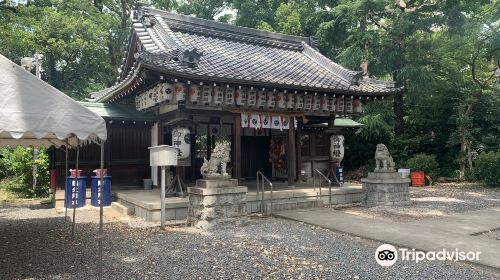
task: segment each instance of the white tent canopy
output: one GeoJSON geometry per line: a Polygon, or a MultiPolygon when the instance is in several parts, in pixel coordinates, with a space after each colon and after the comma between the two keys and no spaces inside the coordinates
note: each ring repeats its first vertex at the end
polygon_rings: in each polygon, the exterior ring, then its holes
{"type": "Polygon", "coordinates": [[[14,146],[58,146],[69,144],[74,147],[78,139],[80,143],[90,142],[105,141],[107,137],[106,126],[104,119],[76,102],[72,99],[47,83],[39,79],[21,67],[4,57],[0,54],[0,147],[9,145],[14,146]]]}

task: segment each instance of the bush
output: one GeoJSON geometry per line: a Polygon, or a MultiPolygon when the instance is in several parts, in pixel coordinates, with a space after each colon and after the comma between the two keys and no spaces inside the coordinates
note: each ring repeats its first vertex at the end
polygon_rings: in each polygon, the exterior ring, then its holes
{"type": "Polygon", "coordinates": [[[476,161],[475,172],[475,177],[483,183],[483,184],[491,186],[496,186],[496,187],[500,186],[500,152],[482,152],[478,157],[476,161]]]}
{"type": "Polygon", "coordinates": [[[33,148],[15,147],[17,148],[4,148],[0,150],[1,157],[0,160],[0,166],[2,169],[1,175],[6,178],[3,185],[20,196],[28,198],[39,197],[44,197],[48,195],[50,182],[50,175],[48,161],[48,156],[45,149],[41,149],[36,160],[33,159],[33,148]],[[33,175],[33,167],[34,163],[37,167],[37,189],[32,189],[33,175]]]}
{"type": "Polygon", "coordinates": [[[438,176],[439,172],[439,165],[436,159],[436,155],[429,155],[422,153],[415,155],[407,161],[407,167],[411,169],[411,171],[422,171],[424,172],[432,178],[436,178],[438,176]]]}

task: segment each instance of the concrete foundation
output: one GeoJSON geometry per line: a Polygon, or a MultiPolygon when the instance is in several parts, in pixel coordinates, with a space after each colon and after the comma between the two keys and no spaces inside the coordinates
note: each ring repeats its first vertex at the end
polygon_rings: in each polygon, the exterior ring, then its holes
{"type": "Polygon", "coordinates": [[[205,179],[201,180],[197,180],[196,187],[192,187],[188,188],[189,199],[188,208],[188,217],[187,221],[188,225],[194,226],[198,228],[211,229],[227,225],[238,225],[244,223],[244,218],[247,214],[247,206],[246,201],[247,191],[247,187],[242,186],[238,186],[238,181],[235,179],[205,179]]]}
{"type": "Polygon", "coordinates": [[[368,178],[362,178],[362,187],[363,205],[367,206],[388,205],[410,205],[411,203],[409,193],[409,188],[410,178],[403,178],[402,175],[396,172],[372,172],[368,174],[368,178]]]}

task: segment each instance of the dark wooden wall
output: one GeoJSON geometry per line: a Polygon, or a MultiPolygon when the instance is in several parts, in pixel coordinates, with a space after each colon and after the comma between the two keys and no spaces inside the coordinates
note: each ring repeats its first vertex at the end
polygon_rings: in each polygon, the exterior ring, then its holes
{"type": "MultiPolygon", "coordinates": [[[[108,169],[108,174],[112,176],[112,180],[113,184],[124,185],[129,185],[140,184],[142,179],[150,177],[149,154],[148,148],[151,143],[151,125],[135,124],[131,122],[122,123],[116,121],[107,125],[108,135],[108,139],[105,144],[105,168],[108,169]]],[[[100,147],[94,143],[80,148],[79,169],[83,170],[84,176],[93,176],[92,170],[97,169],[100,163],[100,147]]],[[[64,187],[65,165],[65,153],[61,148],[55,152],[55,162],[58,178],[58,187],[64,187]]],[[[76,150],[72,148],[69,152],[69,169],[75,169],[76,150]]]]}

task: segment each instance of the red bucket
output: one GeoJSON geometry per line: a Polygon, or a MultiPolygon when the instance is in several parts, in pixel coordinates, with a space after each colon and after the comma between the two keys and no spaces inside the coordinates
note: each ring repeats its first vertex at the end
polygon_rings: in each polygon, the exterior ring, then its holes
{"type": "Polygon", "coordinates": [[[420,187],[425,186],[425,173],[423,172],[411,172],[411,178],[412,186],[416,187],[420,187]]]}

